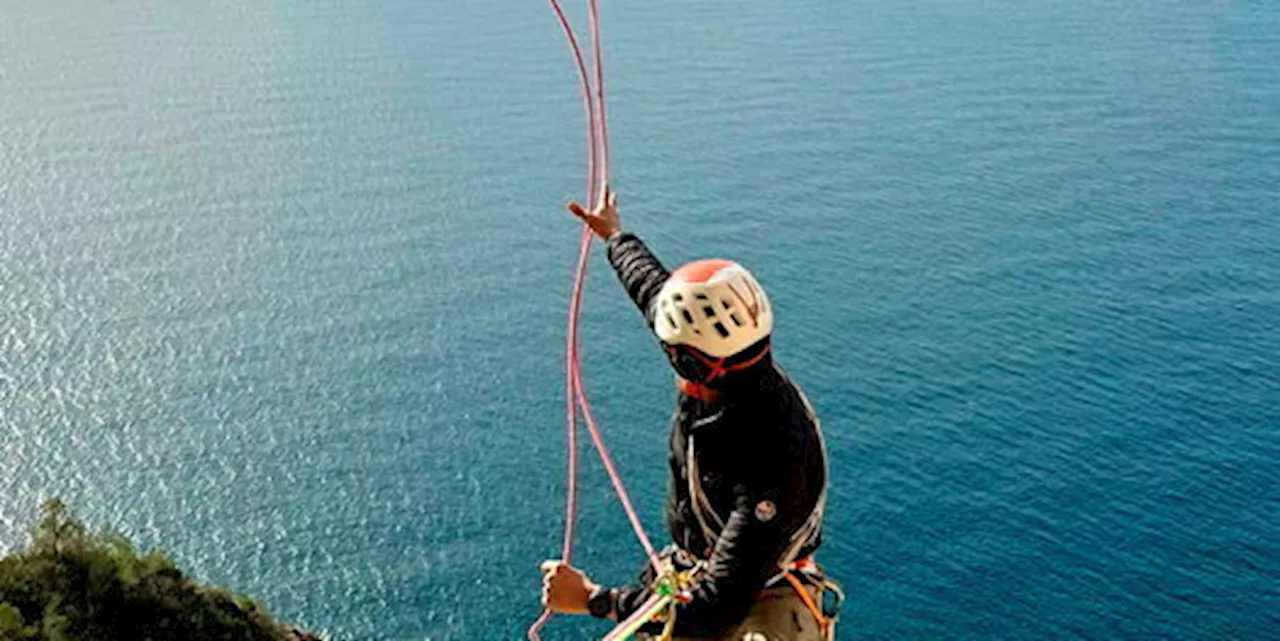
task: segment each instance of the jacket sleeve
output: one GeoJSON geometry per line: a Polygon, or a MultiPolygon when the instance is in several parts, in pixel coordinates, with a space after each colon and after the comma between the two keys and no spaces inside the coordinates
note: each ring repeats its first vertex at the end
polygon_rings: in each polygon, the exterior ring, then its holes
{"type": "Polygon", "coordinates": [[[608,258],[624,288],[645,317],[649,325],[653,327],[653,302],[657,294],[669,278],[670,274],[657,258],[636,235],[628,233],[620,233],[610,238],[606,245],[608,258]]]}
{"type": "MultiPolygon", "coordinates": [[[[764,583],[777,572],[776,563],[785,550],[787,538],[778,521],[783,520],[776,513],[774,492],[762,492],[740,487],[735,492],[737,506],[731,513],[714,548],[710,562],[690,602],[678,607],[675,635],[679,637],[715,638],[721,635],[747,615],[764,583]]],[[[631,614],[652,594],[647,586],[622,588],[618,591],[617,610],[620,621],[631,614]]]]}

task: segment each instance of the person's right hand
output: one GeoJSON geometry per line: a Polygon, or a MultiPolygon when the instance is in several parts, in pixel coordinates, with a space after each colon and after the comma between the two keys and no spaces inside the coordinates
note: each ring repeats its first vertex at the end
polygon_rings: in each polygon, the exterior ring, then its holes
{"type": "Polygon", "coordinates": [[[589,614],[589,600],[591,595],[599,586],[591,582],[583,572],[566,563],[556,560],[548,560],[541,564],[540,568],[543,574],[542,602],[544,607],[553,612],[564,614],[582,615],[589,614]]]}
{"type": "Polygon", "coordinates": [[[622,228],[618,210],[616,194],[606,185],[599,202],[594,211],[589,212],[581,205],[576,202],[569,203],[568,210],[576,216],[592,229],[592,231],[602,238],[607,239],[616,234],[621,232],[622,228]]]}

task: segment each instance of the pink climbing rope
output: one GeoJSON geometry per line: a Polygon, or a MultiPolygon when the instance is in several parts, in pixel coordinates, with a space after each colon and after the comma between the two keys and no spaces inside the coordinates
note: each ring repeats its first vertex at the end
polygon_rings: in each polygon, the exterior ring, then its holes
{"type": "MultiPolygon", "coordinates": [[[[565,529],[562,557],[567,564],[571,559],[574,537],[577,492],[576,481],[578,462],[577,437],[577,396],[575,392],[573,372],[577,358],[578,339],[576,319],[579,315],[582,294],[581,275],[575,281],[570,307],[570,319],[566,343],[566,404],[568,459],[568,478],[567,489],[565,529]]],[[[564,32],[576,65],[584,97],[583,103],[587,123],[587,184],[588,202],[595,202],[598,182],[596,156],[597,146],[595,121],[596,111],[590,92],[590,82],[578,41],[558,0],[548,0],[564,32]]],[[[578,265],[575,274],[584,275],[591,241],[589,230],[584,228],[580,245],[578,265]]]]}
{"type": "MultiPolygon", "coordinates": [[[[599,185],[605,186],[609,185],[610,171],[610,161],[603,65],[603,49],[597,0],[589,0],[589,23],[592,40],[594,62],[593,66],[596,95],[596,104],[598,115],[597,123],[598,129],[596,140],[599,147],[599,166],[601,175],[599,185]]],[[[588,204],[594,204],[596,200],[592,200],[588,204]]]]}
{"type": "MultiPolygon", "coordinates": [[[[596,423],[582,383],[579,332],[582,298],[591,242],[594,236],[590,229],[584,226],[570,309],[567,351],[569,355],[569,380],[567,388],[576,398],[591,437],[607,473],[637,537],[655,567],[659,565],[656,553],[642,525],[596,423]]],[[[588,173],[599,180],[588,186],[588,202],[593,205],[604,198],[609,178],[609,153],[605,99],[602,46],[597,0],[588,0],[589,20],[593,50],[595,102],[594,109],[591,104],[591,83],[586,81],[585,66],[570,27],[557,0],[551,0],[571,41],[583,86],[588,118],[594,117],[589,134],[588,173]]],[[[570,428],[576,428],[576,420],[570,419],[570,428]]],[[[566,520],[571,520],[574,515],[569,514],[566,520]]]]}
{"type": "MultiPolygon", "coordinates": [[[[584,226],[581,240],[570,305],[566,349],[566,405],[568,458],[567,491],[562,559],[566,564],[571,561],[576,520],[578,456],[577,437],[577,416],[580,409],[592,441],[636,535],[654,567],[660,571],[658,557],[624,486],[620,475],[604,442],[582,382],[580,355],[579,326],[586,271],[593,234],[589,227],[584,226]]],[[[592,86],[577,38],[558,0],[548,0],[565,35],[578,71],[587,123],[588,206],[594,206],[602,198],[609,179],[609,155],[604,83],[602,47],[597,0],[589,0],[589,21],[593,50],[594,98],[592,94],[592,86]]],[[[546,609],[529,629],[528,636],[532,641],[540,641],[539,632],[553,614],[546,609]]]]}
{"type": "MultiPolygon", "coordinates": [[[[580,246],[578,265],[570,307],[570,319],[566,343],[565,377],[568,463],[564,534],[561,558],[567,563],[571,562],[576,523],[578,451],[577,442],[577,398],[574,375],[578,344],[576,320],[581,299],[581,284],[589,254],[591,237],[589,229],[584,229],[580,246]]],[[[590,81],[577,38],[558,0],[548,0],[564,33],[577,69],[582,92],[587,131],[587,190],[589,204],[595,202],[597,185],[595,108],[590,89],[590,81]]],[[[540,641],[539,632],[554,614],[548,609],[534,622],[528,631],[528,639],[540,641]]]]}

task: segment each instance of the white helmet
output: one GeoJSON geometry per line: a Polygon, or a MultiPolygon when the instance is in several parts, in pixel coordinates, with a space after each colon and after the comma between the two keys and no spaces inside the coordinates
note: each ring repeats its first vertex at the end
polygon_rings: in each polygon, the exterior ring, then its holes
{"type": "Polygon", "coordinates": [[[737,354],[769,335],[773,325],[772,311],[764,291],[757,281],[745,268],[734,262],[721,259],[706,259],[690,263],[673,272],[658,294],[655,301],[654,330],[658,337],[667,345],[688,345],[716,358],[726,358],[737,354]]]}

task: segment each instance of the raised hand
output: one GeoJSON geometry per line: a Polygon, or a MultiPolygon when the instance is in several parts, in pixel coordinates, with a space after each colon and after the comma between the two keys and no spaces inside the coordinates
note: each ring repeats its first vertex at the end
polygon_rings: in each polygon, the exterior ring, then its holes
{"type": "Polygon", "coordinates": [[[622,231],[616,194],[606,185],[599,202],[594,210],[589,212],[577,202],[571,202],[568,206],[568,210],[590,227],[592,231],[602,238],[607,239],[622,231]]]}

